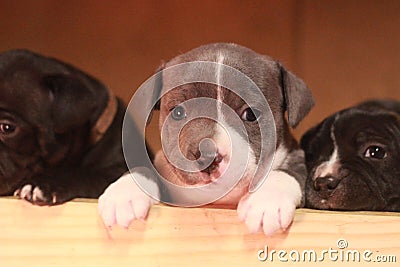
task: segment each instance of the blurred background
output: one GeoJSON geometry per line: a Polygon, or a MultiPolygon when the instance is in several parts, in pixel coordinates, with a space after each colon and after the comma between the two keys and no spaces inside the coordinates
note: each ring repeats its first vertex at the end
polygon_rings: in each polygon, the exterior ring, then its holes
{"type": "MultiPolygon", "coordinates": [[[[48,0],[26,1],[0,0],[0,51],[16,48],[25,48],[66,61],[97,77],[127,102],[142,82],[149,78],[163,61],[203,44],[214,42],[232,42],[240,44],[279,60],[289,69],[304,80],[313,92],[317,102],[315,108],[294,132],[297,138],[307,129],[334,112],[369,98],[391,98],[400,99],[400,0],[338,0],[332,1],[294,0],[230,1],[224,0],[180,1],[176,0],[110,1],[82,0],[58,1],[48,0]]],[[[150,136],[152,147],[159,147],[157,138],[150,136]]]]}

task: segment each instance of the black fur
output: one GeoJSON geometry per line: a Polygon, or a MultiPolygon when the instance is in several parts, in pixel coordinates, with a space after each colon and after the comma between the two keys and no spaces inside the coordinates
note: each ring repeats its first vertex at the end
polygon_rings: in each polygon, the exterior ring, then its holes
{"type": "Polygon", "coordinates": [[[89,141],[90,131],[109,101],[108,90],[100,81],[63,62],[24,50],[14,50],[0,54],[0,137],[0,195],[8,195],[28,184],[32,185],[32,191],[37,186],[43,193],[43,197],[34,199],[29,194],[25,198],[34,204],[43,205],[59,204],[77,197],[97,198],[110,183],[114,181],[127,170],[123,155],[121,141],[122,124],[125,112],[125,105],[118,99],[117,113],[111,125],[101,140],[94,144],[89,141]],[[16,129],[10,133],[4,132],[10,125],[16,129]]]}
{"type": "Polygon", "coordinates": [[[306,184],[306,206],[310,208],[340,210],[366,210],[389,211],[400,211],[400,102],[391,100],[382,100],[380,101],[368,101],[351,108],[343,110],[330,116],[318,125],[305,133],[301,140],[301,146],[305,151],[307,168],[309,175],[306,184]],[[334,129],[333,133],[338,149],[338,164],[328,178],[333,182],[330,186],[321,188],[314,185],[317,178],[316,168],[328,160],[334,150],[331,129],[334,129]],[[383,158],[366,157],[366,151],[371,147],[381,147],[387,155],[383,158]]]}

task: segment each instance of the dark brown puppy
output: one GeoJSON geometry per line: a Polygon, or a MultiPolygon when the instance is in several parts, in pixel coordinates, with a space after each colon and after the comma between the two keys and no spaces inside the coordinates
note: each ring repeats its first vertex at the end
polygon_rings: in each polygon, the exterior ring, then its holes
{"type": "Polygon", "coordinates": [[[62,203],[76,197],[98,197],[108,185],[127,170],[121,147],[121,130],[125,107],[102,83],[68,64],[24,50],[14,50],[0,54],[0,195],[9,195],[14,193],[22,198],[39,205],[52,205],[62,203]]]}
{"type": "Polygon", "coordinates": [[[312,208],[338,210],[366,210],[389,211],[400,211],[400,101],[368,101],[354,107],[346,109],[332,115],[315,127],[311,129],[302,137],[301,146],[305,151],[307,168],[310,173],[306,183],[306,206],[312,208]]]}

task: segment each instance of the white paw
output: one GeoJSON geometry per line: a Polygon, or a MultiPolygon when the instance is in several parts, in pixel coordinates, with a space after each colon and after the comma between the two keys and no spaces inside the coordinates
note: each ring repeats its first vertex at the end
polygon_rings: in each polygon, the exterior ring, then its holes
{"type": "MultiPolygon", "coordinates": [[[[44,195],[43,191],[37,186],[33,187],[31,184],[27,184],[22,187],[23,188],[18,189],[14,192],[14,196],[16,196],[22,199],[35,203],[47,202],[47,198],[44,195]]],[[[55,195],[52,200],[54,204],[56,202],[55,195]]]]}
{"type": "MultiPolygon", "coordinates": [[[[110,227],[117,224],[123,227],[128,227],[133,220],[141,219],[145,219],[151,206],[157,202],[157,201],[150,197],[145,193],[142,190],[136,183],[131,175],[142,175],[135,173],[127,173],[111,184],[99,198],[98,211],[106,226],[110,227]]],[[[157,185],[154,181],[154,184],[157,188],[157,185]]]]}
{"type": "Polygon", "coordinates": [[[302,196],[300,185],[293,177],[284,172],[278,171],[271,171],[266,180],[258,190],[253,193],[245,195],[240,201],[237,209],[238,215],[240,220],[244,221],[251,233],[258,232],[261,228],[265,235],[269,236],[280,229],[284,230],[289,226],[293,219],[296,207],[300,204],[302,196]]]}
{"type": "Polygon", "coordinates": [[[17,189],[14,193],[14,196],[17,196],[21,198],[22,199],[32,199],[32,185],[30,184],[26,184],[21,188],[17,189]]]}

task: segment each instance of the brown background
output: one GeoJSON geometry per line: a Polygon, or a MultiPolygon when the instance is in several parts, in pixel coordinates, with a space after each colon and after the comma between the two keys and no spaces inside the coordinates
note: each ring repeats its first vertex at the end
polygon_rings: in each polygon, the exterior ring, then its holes
{"type": "Polygon", "coordinates": [[[150,76],[162,61],[202,44],[213,42],[234,42],[251,48],[260,53],[269,55],[281,61],[308,84],[315,96],[318,104],[295,132],[298,138],[307,129],[331,113],[365,99],[376,97],[400,99],[400,1],[345,0],[325,1],[302,0],[260,1],[155,1],[53,1],[49,0],[35,1],[0,1],[0,51],[16,48],[26,48],[67,61],[98,77],[127,102],[140,84],[150,76]]]}

